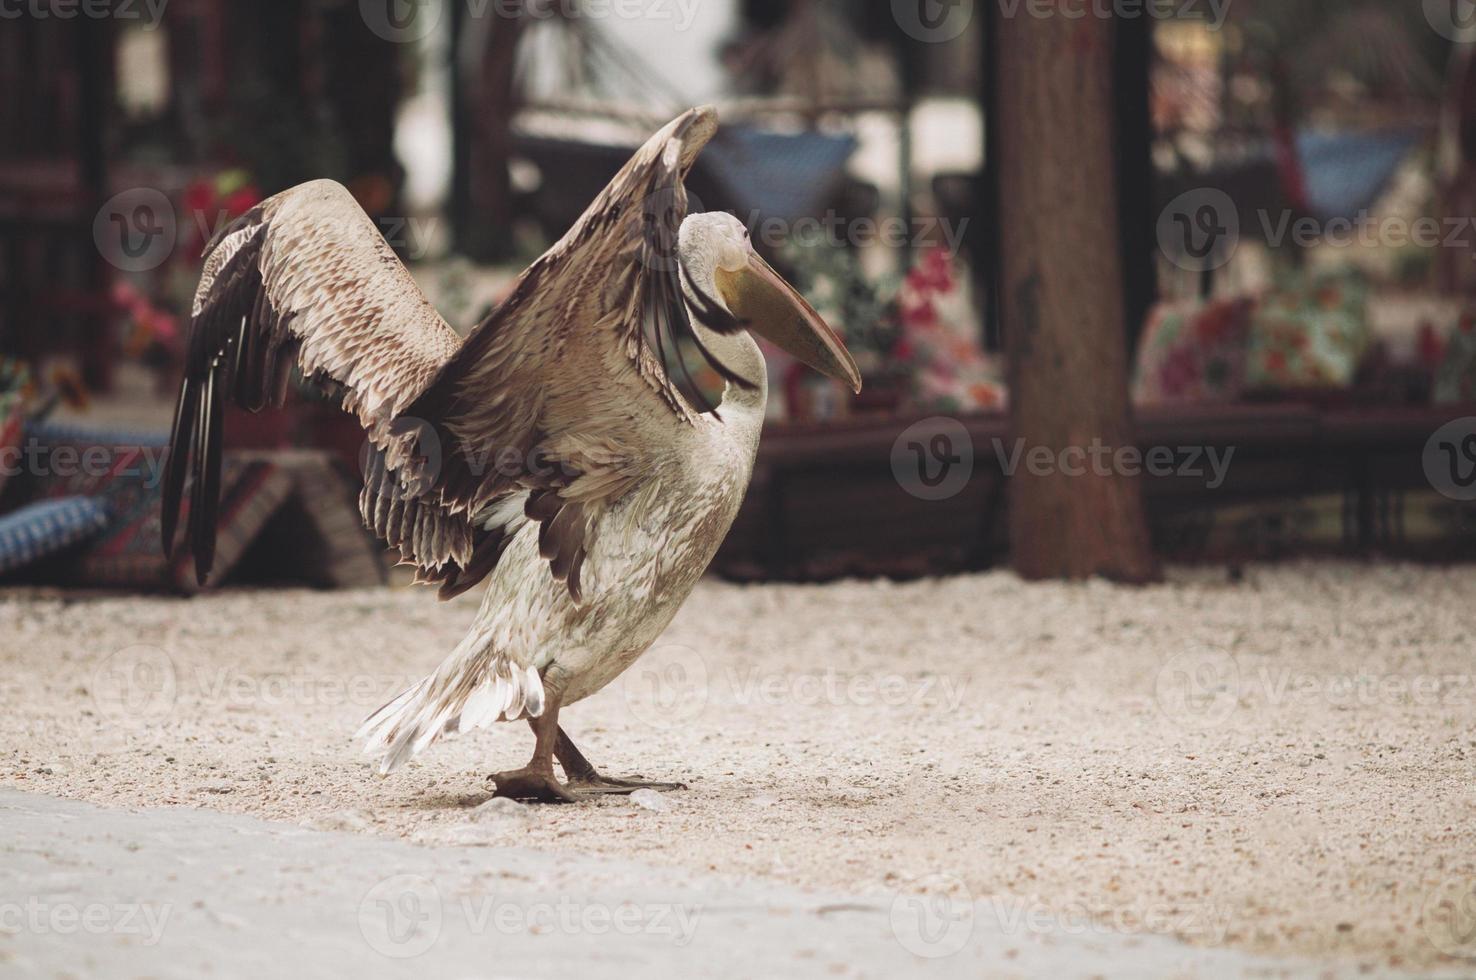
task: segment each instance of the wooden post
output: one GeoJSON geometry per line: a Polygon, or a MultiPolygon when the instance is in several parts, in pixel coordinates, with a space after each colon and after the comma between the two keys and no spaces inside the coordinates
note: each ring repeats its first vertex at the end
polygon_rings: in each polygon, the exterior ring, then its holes
{"type": "Polygon", "coordinates": [[[1014,567],[1026,579],[1101,576],[1128,582],[1149,582],[1160,575],[1147,532],[1129,398],[1124,261],[1146,262],[1144,255],[1123,256],[1115,79],[1119,21],[1110,17],[1028,16],[1022,11],[994,17],[998,119],[990,132],[999,141],[988,149],[997,164],[1000,184],[1000,305],[1010,368],[1013,422],[1021,451],[1011,482],[1010,534],[1014,567]]]}
{"type": "MultiPolygon", "coordinates": [[[[79,194],[87,219],[96,213],[108,195],[107,139],[109,107],[112,99],[114,26],[112,21],[83,17],[77,22],[77,60],[80,83],[77,146],[79,194]]],[[[110,391],[118,352],[113,317],[106,309],[112,277],[102,254],[90,245],[83,251],[81,291],[98,307],[82,314],[81,373],[86,384],[96,391],[110,391]]]]}
{"type": "MultiPolygon", "coordinates": [[[[516,53],[528,20],[521,6],[502,5],[497,15],[484,18],[477,24],[468,24],[464,18],[458,23],[461,30],[478,30],[481,48],[472,85],[463,84],[459,91],[464,102],[458,106],[459,123],[466,127],[466,172],[456,178],[470,200],[469,219],[459,224],[458,247],[478,261],[503,261],[512,254],[513,193],[508,166],[513,147],[512,118],[518,108],[519,96],[516,72],[516,53]]],[[[464,70],[461,58],[456,59],[458,73],[464,70]]]]}

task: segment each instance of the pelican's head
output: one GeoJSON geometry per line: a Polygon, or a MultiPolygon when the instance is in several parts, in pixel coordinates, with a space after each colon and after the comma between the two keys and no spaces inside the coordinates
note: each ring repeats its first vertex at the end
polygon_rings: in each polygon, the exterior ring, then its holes
{"type": "Polygon", "coordinates": [[[700,287],[710,282],[722,304],[753,333],[766,339],[820,373],[844,383],[859,393],[862,383],[858,368],[838,336],[796,289],[786,282],[754,249],[747,228],[735,217],[722,211],[688,215],[680,229],[679,257],[693,283],[700,287]]]}

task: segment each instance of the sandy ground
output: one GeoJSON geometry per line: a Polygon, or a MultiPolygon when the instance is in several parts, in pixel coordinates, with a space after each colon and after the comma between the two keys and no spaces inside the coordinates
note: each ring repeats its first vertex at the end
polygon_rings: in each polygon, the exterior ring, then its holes
{"type": "Polygon", "coordinates": [[[1006,572],[911,584],[742,587],[705,582],[655,650],[602,694],[565,712],[566,729],[606,772],[685,780],[691,790],[658,798],[652,810],[625,799],[531,811],[490,823],[472,815],[489,794],[485,774],[524,763],[532,738],[522,725],[444,742],[389,779],[376,778],[348,740],[359,720],[402,684],[431,669],[471,622],[475,598],[440,606],[428,592],[235,592],[190,601],[0,592],[0,786],[112,805],[200,807],[437,845],[499,843],[637,861],[872,897],[919,892],[990,903],[1007,933],[1168,934],[1200,946],[1321,959],[1359,970],[1476,970],[1476,575],[1468,568],[1302,564],[1249,570],[1238,584],[1216,571],[1175,571],[1169,585],[1140,591],[1095,584],[1026,586],[1006,572]]]}

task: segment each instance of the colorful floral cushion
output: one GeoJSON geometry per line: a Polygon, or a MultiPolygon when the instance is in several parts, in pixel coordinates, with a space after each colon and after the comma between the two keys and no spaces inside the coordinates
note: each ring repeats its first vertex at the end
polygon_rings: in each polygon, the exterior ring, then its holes
{"type": "Polygon", "coordinates": [[[1317,273],[1297,278],[1263,295],[1252,316],[1245,381],[1248,390],[1334,389],[1350,387],[1371,339],[1367,313],[1367,282],[1360,273],[1351,270],[1334,273],[1317,273]]]}
{"type": "Polygon", "coordinates": [[[902,282],[897,298],[901,335],[894,349],[894,357],[912,368],[915,407],[925,410],[954,413],[1004,410],[1008,404],[1008,391],[999,364],[985,353],[979,342],[977,319],[961,286],[961,277],[953,259],[943,247],[925,252],[902,282]]]}
{"type": "Polygon", "coordinates": [[[1204,304],[1197,301],[1159,304],[1152,310],[1138,350],[1133,399],[1140,404],[1184,403],[1189,402],[1224,403],[1236,400],[1242,392],[1252,302],[1244,299],[1227,299],[1204,304]]]}

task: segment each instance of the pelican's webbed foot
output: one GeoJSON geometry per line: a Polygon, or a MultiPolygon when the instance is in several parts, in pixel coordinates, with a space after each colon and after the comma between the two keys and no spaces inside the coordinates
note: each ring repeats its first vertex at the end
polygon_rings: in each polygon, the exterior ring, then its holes
{"type": "Polygon", "coordinates": [[[521,800],[555,803],[574,803],[578,798],[556,778],[553,765],[556,736],[559,732],[557,721],[559,708],[557,692],[551,692],[544,711],[538,718],[527,719],[536,739],[533,757],[524,768],[495,774],[489,778],[496,784],[495,796],[521,800]]]}
{"type": "Polygon", "coordinates": [[[498,773],[490,777],[496,786],[495,796],[521,800],[555,803],[570,803],[578,801],[576,795],[558,781],[550,765],[546,770],[538,767],[529,766],[522,769],[498,773]]]}
{"type": "Polygon", "coordinates": [[[603,775],[585,758],[562,728],[558,728],[554,752],[567,777],[567,789],[578,795],[626,795],[642,789],[666,792],[688,789],[683,783],[650,781],[639,779],[620,779],[603,775]]]}
{"type": "Polygon", "coordinates": [[[639,779],[620,779],[604,776],[597,773],[591,778],[570,779],[567,785],[570,790],[579,795],[627,795],[642,789],[664,792],[686,790],[687,786],[681,783],[648,781],[639,779]]]}

